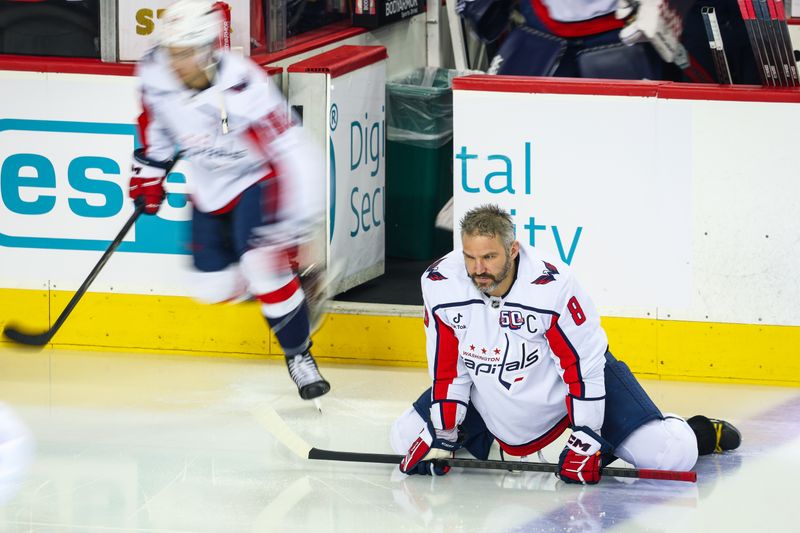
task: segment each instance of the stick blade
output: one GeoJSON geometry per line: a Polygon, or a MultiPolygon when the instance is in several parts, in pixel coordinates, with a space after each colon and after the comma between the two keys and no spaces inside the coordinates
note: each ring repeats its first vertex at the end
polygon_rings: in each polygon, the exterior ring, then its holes
{"type": "Polygon", "coordinates": [[[292,430],[274,409],[267,405],[262,405],[251,410],[251,413],[257,421],[283,445],[300,459],[308,459],[312,448],[305,440],[292,430]]]}
{"type": "Polygon", "coordinates": [[[6,326],[3,330],[3,335],[8,339],[18,344],[31,347],[42,347],[50,341],[52,336],[50,332],[36,333],[26,333],[15,327],[11,326],[6,326]]]}

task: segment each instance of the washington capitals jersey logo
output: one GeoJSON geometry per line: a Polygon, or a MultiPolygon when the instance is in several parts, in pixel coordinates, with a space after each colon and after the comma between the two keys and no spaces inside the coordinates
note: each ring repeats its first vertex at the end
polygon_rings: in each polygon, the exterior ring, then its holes
{"type": "Polygon", "coordinates": [[[448,278],[444,276],[436,269],[439,263],[444,260],[444,256],[430,265],[426,271],[428,279],[435,281],[440,281],[448,278]]]}
{"type": "Polygon", "coordinates": [[[554,275],[559,273],[555,266],[547,262],[543,261],[545,268],[542,275],[535,279],[531,284],[543,285],[556,280],[554,275]]]}

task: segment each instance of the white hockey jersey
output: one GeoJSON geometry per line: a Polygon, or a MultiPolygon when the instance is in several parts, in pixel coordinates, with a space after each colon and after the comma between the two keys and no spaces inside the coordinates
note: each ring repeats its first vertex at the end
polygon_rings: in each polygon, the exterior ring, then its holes
{"type": "Polygon", "coordinates": [[[434,427],[449,429],[460,423],[468,401],[472,403],[505,450],[512,455],[527,455],[549,444],[571,424],[588,427],[599,433],[603,423],[605,401],[604,366],[608,341],[593,303],[578,285],[567,266],[558,261],[542,258],[535,249],[522,246],[520,252],[516,277],[508,293],[502,298],[488,296],[478,290],[467,275],[461,249],[455,250],[433,264],[422,276],[422,284],[429,370],[433,379],[431,417],[434,427]]]}
{"type": "Polygon", "coordinates": [[[529,25],[538,27],[540,22],[551,34],[564,38],[578,38],[622,29],[626,22],[616,18],[616,10],[617,0],[523,0],[519,6],[529,25]]]}
{"type": "Polygon", "coordinates": [[[569,22],[582,21],[615,12],[618,0],[540,0],[546,7],[551,18],[558,21],[569,22]]]}
{"type": "Polygon", "coordinates": [[[157,47],[148,52],[137,67],[142,96],[142,114],[139,119],[140,139],[148,158],[160,161],[171,159],[177,148],[192,166],[188,184],[194,205],[202,212],[213,212],[226,206],[251,185],[270,176],[280,176],[278,207],[279,219],[291,224],[318,219],[324,208],[324,170],[322,154],[289,119],[286,102],[279,90],[270,82],[263,70],[249,60],[222,50],[215,78],[211,87],[201,91],[187,88],[172,71],[166,51],[157,47]]]}

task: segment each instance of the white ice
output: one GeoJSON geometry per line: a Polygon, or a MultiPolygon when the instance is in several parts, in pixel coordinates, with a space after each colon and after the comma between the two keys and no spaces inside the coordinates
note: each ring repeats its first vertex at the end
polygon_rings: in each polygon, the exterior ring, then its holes
{"type": "MultiPolygon", "coordinates": [[[[298,458],[277,439],[258,412],[269,405],[298,437],[316,448],[392,454],[387,437],[391,423],[429,384],[425,369],[321,364],[334,389],[323,401],[322,415],[311,403],[300,400],[282,361],[165,355],[64,351],[21,351],[0,347],[0,397],[30,429],[35,443],[35,457],[8,501],[0,505],[0,531],[19,532],[344,532],[375,531],[466,532],[720,531],[733,532],[796,530],[796,481],[800,471],[800,388],[641,380],[661,410],[690,415],[700,413],[729,420],[743,431],[743,445],[737,452],[703,457],[697,465],[698,483],[604,479],[599,485],[586,487],[563,484],[548,474],[455,469],[445,477],[406,477],[390,465],[316,461],[298,458]]],[[[544,450],[547,460],[556,460],[563,439],[544,450]]]]}

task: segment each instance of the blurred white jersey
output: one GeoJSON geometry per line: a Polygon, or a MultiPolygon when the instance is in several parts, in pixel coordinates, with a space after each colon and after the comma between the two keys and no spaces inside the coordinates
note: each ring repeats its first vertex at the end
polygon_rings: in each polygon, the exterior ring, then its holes
{"type": "Polygon", "coordinates": [[[606,15],[615,11],[618,0],[541,0],[546,7],[550,17],[554,20],[564,22],[570,22],[583,21],[600,16],[606,15]]]}
{"type": "Polygon", "coordinates": [[[33,457],[35,445],[31,432],[10,407],[0,401],[0,508],[17,495],[30,466],[33,457]]]}
{"type": "Polygon", "coordinates": [[[202,212],[213,212],[224,208],[246,189],[261,179],[280,177],[279,220],[296,223],[313,219],[322,212],[324,199],[324,168],[321,152],[306,139],[300,127],[293,125],[289,118],[285,99],[260,68],[249,60],[221,50],[216,75],[210,88],[199,91],[187,88],[172,71],[166,51],[157,47],[148,52],[136,67],[141,86],[143,112],[139,120],[141,142],[148,158],[158,161],[171,160],[177,148],[182,151],[182,159],[190,161],[192,168],[189,187],[194,205],[202,212]]]}
{"type": "Polygon", "coordinates": [[[460,423],[470,400],[501,445],[512,454],[523,455],[547,445],[572,424],[599,431],[603,423],[605,402],[604,365],[608,341],[593,303],[575,281],[568,267],[559,261],[543,259],[534,248],[520,248],[516,278],[508,293],[502,298],[488,296],[477,289],[467,274],[461,249],[455,250],[433,264],[422,276],[428,363],[433,380],[431,418],[435,428],[451,428],[460,423]]]}

